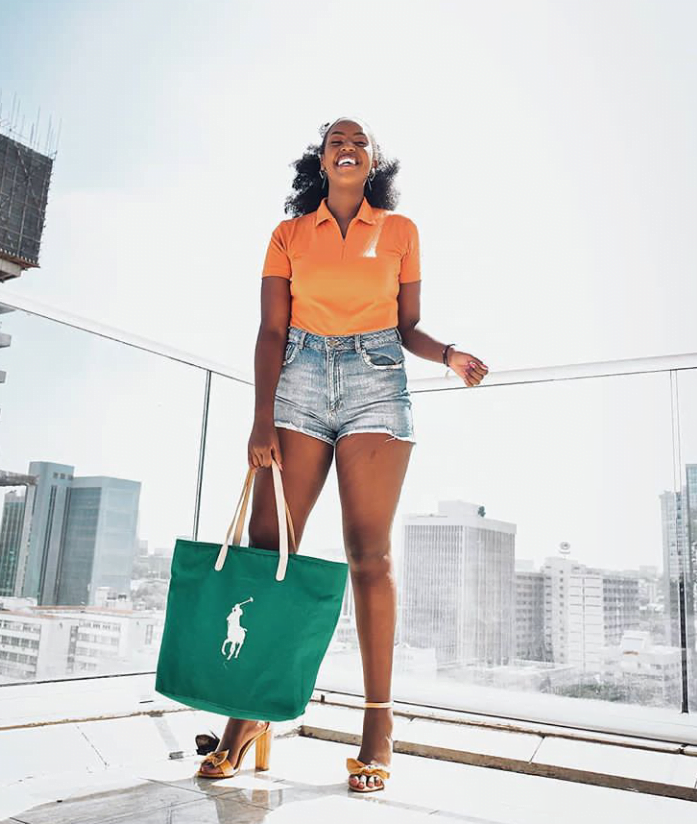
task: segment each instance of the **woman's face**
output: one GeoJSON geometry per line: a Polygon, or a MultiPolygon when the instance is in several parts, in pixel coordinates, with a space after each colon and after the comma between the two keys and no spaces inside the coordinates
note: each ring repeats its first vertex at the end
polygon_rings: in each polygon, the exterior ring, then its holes
{"type": "Polygon", "coordinates": [[[372,166],[376,165],[372,143],[359,122],[347,120],[342,120],[334,123],[327,135],[324,152],[321,156],[321,163],[328,176],[328,181],[343,188],[350,187],[363,186],[372,166]],[[356,164],[348,163],[338,165],[339,160],[347,157],[354,159],[356,164]]]}

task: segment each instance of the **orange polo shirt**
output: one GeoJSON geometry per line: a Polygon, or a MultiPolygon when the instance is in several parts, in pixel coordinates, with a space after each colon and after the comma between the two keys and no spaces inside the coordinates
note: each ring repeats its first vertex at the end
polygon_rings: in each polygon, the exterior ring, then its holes
{"type": "Polygon", "coordinates": [[[406,216],[371,206],[365,196],[356,216],[351,220],[344,240],[337,221],[328,208],[325,197],[315,211],[296,218],[280,221],[270,238],[261,277],[278,276],[290,280],[291,304],[290,325],[321,335],[345,335],[394,327],[398,322],[398,295],[401,283],[421,280],[419,237],[416,225],[406,216]]]}

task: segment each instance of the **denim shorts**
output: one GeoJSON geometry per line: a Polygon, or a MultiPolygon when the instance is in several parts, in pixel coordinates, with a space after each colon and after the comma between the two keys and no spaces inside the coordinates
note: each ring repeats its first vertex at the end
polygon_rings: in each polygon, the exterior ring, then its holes
{"type": "Polygon", "coordinates": [[[289,326],[283,363],[275,395],[274,422],[277,427],[299,431],[334,445],[341,437],[354,433],[383,432],[395,439],[415,442],[412,415],[412,404],[408,390],[402,337],[397,327],[364,333],[336,336],[319,335],[297,327],[289,326]]]}

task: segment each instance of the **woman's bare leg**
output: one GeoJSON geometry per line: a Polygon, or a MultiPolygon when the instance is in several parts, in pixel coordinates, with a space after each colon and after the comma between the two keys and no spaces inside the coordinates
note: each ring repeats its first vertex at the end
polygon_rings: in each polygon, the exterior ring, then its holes
{"type": "MultiPolygon", "coordinates": [[[[384,433],[357,433],[341,438],[336,445],[336,459],[345,546],[355,601],[357,628],[363,666],[365,698],[371,702],[385,702],[392,698],[391,688],[396,617],[396,587],[391,548],[391,529],[414,443],[395,439],[384,433]]],[[[375,760],[385,764],[391,764],[392,742],[392,710],[388,708],[365,708],[364,714],[362,745],[357,758],[365,763],[375,760]]],[[[350,777],[350,784],[366,783],[365,777],[350,777]]],[[[381,783],[381,778],[370,776],[367,781],[368,786],[381,783]]]]}
{"type": "MultiPolygon", "coordinates": [[[[277,427],[283,464],[282,476],[284,492],[291,515],[297,548],[300,544],[308,516],[317,500],[326,480],[333,459],[334,447],[319,439],[296,431],[277,427]]],[[[278,550],[279,544],[278,525],[271,467],[262,467],[256,471],[252,495],[252,508],[248,530],[250,545],[258,548],[278,550]]],[[[260,721],[230,718],[216,751],[230,749],[228,760],[235,765],[241,747],[256,734],[265,721],[260,721]]],[[[205,762],[202,766],[202,772],[217,772],[205,762]]],[[[289,551],[293,551],[289,532],[289,551]]]]}

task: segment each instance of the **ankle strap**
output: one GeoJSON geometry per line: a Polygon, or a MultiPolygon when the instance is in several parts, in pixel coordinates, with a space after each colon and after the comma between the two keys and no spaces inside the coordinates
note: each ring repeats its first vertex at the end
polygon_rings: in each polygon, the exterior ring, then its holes
{"type": "Polygon", "coordinates": [[[364,708],[384,708],[393,706],[393,701],[387,702],[364,702],[364,708]]]}

